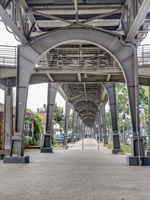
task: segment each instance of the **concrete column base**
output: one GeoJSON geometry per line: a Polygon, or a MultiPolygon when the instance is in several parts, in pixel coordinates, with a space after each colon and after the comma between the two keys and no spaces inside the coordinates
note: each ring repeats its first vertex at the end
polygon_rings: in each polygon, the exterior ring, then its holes
{"type": "Polygon", "coordinates": [[[100,143],[103,143],[103,135],[100,134],[100,143]]]}
{"type": "Polygon", "coordinates": [[[140,141],[138,141],[137,137],[133,137],[132,140],[132,151],[134,156],[138,156],[139,154],[139,144],[140,142],[140,154],[143,158],[145,155],[145,154],[143,142],[143,138],[141,136],[140,141]]]}
{"type": "Polygon", "coordinates": [[[119,149],[120,151],[120,145],[119,134],[114,134],[113,137],[113,148],[114,150],[118,150],[119,149]]]}
{"type": "Polygon", "coordinates": [[[63,145],[63,146],[67,146],[67,136],[64,136],[63,145]]]}
{"type": "Polygon", "coordinates": [[[120,154],[118,153],[123,152],[123,150],[121,149],[112,149],[112,154],[120,154]]]}
{"type": "Polygon", "coordinates": [[[53,153],[53,149],[49,147],[45,147],[41,148],[41,153],[53,153]]]}
{"type": "Polygon", "coordinates": [[[107,147],[109,145],[107,144],[103,144],[104,147],[107,147]]]}
{"type": "Polygon", "coordinates": [[[0,153],[0,160],[4,160],[2,159],[6,156],[5,155],[4,153],[0,153]]]}
{"type": "Polygon", "coordinates": [[[51,147],[51,135],[49,134],[43,134],[42,137],[41,152],[42,153],[52,153],[53,151],[53,149],[51,147]]]}
{"type": "MultiPolygon", "coordinates": [[[[137,156],[127,156],[126,161],[127,161],[127,165],[130,166],[139,166],[139,157],[137,156]]],[[[150,157],[146,156],[142,156],[144,157],[141,157],[141,165],[144,166],[150,166],[150,157]]]]}
{"type": "Polygon", "coordinates": [[[108,143],[108,139],[107,135],[104,135],[104,145],[107,145],[108,143]]]}
{"type": "Polygon", "coordinates": [[[63,145],[63,147],[67,149],[68,147],[67,143],[66,145],[63,145]]]}
{"type": "Polygon", "coordinates": [[[24,164],[29,163],[29,156],[10,156],[8,157],[4,157],[3,163],[23,163],[24,164]]]}

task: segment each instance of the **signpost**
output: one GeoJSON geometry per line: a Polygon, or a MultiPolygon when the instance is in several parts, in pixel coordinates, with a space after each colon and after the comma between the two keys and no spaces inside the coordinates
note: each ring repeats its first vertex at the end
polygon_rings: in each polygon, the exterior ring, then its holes
{"type": "Polygon", "coordinates": [[[125,145],[125,114],[122,115],[123,123],[123,142],[125,145]]]}
{"type": "Polygon", "coordinates": [[[144,101],[145,100],[141,99],[141,110],[140,108],[141,112],[141,126],[142,132],[143,134],[143,129],[142,124],[143,126],[143,122],[144,108],[144,101]]]}

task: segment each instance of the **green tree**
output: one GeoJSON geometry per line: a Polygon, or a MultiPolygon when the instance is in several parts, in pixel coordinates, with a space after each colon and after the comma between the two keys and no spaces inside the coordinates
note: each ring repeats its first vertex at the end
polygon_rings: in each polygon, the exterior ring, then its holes
{"type": "Polygon", "coordinates": [[[71,113],[69,117],[69,125],[68,126],[69,130],[72,129],[72,123],[73,113],[71,113]]]}
{"type": "Polygon", "coordinates": [[[139,85],[139,103],[141,106],[141,102],[142,98],[144,101],[144,105],[148,105],[149,104],[148,99],[148,94],[146,90],[146,88],[145,88],[141,85],[139,85]]]}
{"type": "Polygon", "coordinates": [[[36,113],[35,116],[35,121],[34,134],[34,139],[37,143],[39,139],[40,140],[41,133],[42,123],[42,118],[39,113],[36,113]]]}
{"type": "Polygon", "coordinates": [[[145,122],[148,129],[149,123],[149,89],[148,87],[144,87],[140,85],[139,88],[139,103],[141,106],[141,100],[144,100],[144,114],[141,120],[143,121],[141,122],[145,122]]]}
{"type": "Polygon", "coordinates": [[[30,109],[27,108],[26,111],[26,113],[30,113],[34,114],[34,112],[30,109]]]}
{"type": "Polygon", "coordinates": [[[106,125],[108,132],[108,134],[110,134],[112,129],[111,121],[110,108],[107,113],[106,111],[106,125]]]}
{"type": "MultiPolygon", "coordinates": [[[[117,108],[118,124],[118,129],[120,133],[124,133],[125,134],[125,131],[129,129],[130,122],[129,109],[128,96],[126,87],[124,83],[118,83],[116,86],[116,94],[117,108]],[[125,121],[123,121],[122,116],[124,113],[125,115],[125,121]]],[[[124,136],[124,142],[125,140],[125,135],[124,136]]]]}
{"type": "Polygon", "coordinates": [[[54,117],[53,118],[56,123],[59,124],[60,128],[60,130],[61,132],[63,128],[64,130],[64,112],[62,107],[57,106],[57,104],[55,104],[54,111],[54,117]]]}
{"type": "MultiPolygon", "coordinates": [[[[123,131],[123,122],[122,115],[125,114],[125,120],[124,125],[125,131],[129,129],[130,125],[129,105],[128,100],[128,95],[126,87],[127,86],[123,83],[120,83],[116,84],[116,94],[117,106],[118,124],[118,129],[121,134],[123,131]]],[[[144,102],[144,115],[143,119],[147,126],[148,126],[149,122],[149,117],[148,110],[149,106],[148,105],[149,103],[148,92],[149,94],[148,87],[144,87],[141,85],[139,85],[139,105],[141,105],[141,101],[143,98],[144,102]]],[[[111,122],[110,117],[110,110],[107,114],[106,112],[106,118],[107,128],[110,127],[111,122]]]]}

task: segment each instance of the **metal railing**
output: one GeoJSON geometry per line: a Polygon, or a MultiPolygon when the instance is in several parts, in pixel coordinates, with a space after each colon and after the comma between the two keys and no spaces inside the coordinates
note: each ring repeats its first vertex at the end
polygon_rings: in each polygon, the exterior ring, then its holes
{"type": "MultiPolygon", "coordinates": [[[[16,46],[12,46],[0,45],[0,66],[4,66],[15,67],[17,64],[17,48],[16,46]]],[[[65,66],[75,66],[79,65],[78,60],[79,59],[75,60],[72,61],[70,57],[70,60],[63,58],[62,60],[58,60],[58,57],[56,56],[53,61],[51,60],[49,54],[48,56],[44,55],[40,60],[36,66],[37,67],[49,67],[49,63],[52,62],[52,66],[60,66],[58,67],[65,66]]],[[[139,66],[142,65],[146,65],[150,64],[150,44],[145,44],[147,45],[142,45],[138,46],[137,50],[138,62],[139,66]]],[[[90,60],[86,61],[88,62],[83,61],[85,62],[84,65],[91,66],[90,60]]],[[[112,61],[109,56],[108,64],[111,65],[112,63],[112,61]]],[[[98,61],[99,61],[96,57],[95,62],[95,66],[98,61]]],[[[104,65],[106,64],[104,63],[98,63],[104,65]]]]}
{"type": "Polygon", "coordinates": [[[150,64],[150,44],[146,44],[144,45],[140,45],[137,50],[138,62],[139,66],[142,65],[146,65],[150,64]]]}
{"type": "Polygon", "coordinates": [[[16,66],[17,62],[17,47],[15,46],[10,46],[0,45],[0,66],[12,66],[12,67],[16,66]]]}

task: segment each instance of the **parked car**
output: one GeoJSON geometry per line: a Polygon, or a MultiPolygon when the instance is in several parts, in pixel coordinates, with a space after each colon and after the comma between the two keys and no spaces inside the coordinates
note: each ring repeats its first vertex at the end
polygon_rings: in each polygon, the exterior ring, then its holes
{"type": "MultiPolygon", "coordinates": [[[[54,136],[54,140],[58,143],[63,143],[64,137],[64,133],[62,133],[56,132],[54,136]]],[[[67,135],[67,142],[71,142],[72,138],[70,137],[72,137],[70,133],[67,135]]]]}

